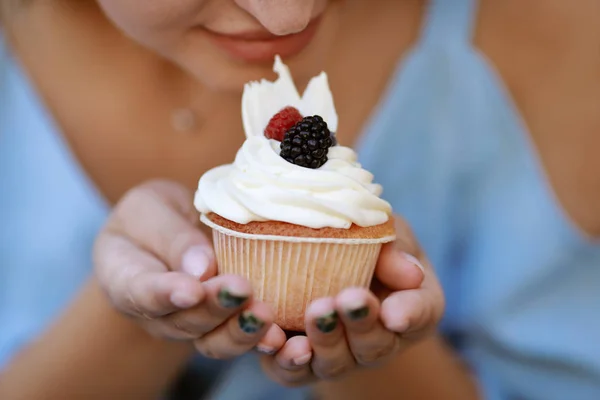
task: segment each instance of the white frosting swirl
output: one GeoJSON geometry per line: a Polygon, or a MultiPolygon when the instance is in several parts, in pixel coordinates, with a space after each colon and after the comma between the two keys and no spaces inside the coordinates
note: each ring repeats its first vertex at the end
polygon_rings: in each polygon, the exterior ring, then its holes
{"type": "Polygon", "coordinates": [[[353,224],[364,227],[378,225],[387,221],[391,212],[391,205],[379,197],[382,191],[381,186],[373,183],[373,175],[360,167],[354,150],[341,146],[334,146],[329,149],[327,162],[320,169],[309,169],[292,164],[279,156],[279,142],[260,136],[249,136],[239,151],[233,164],[220,166],[209,171],[200,179],[194,203],[200,213],[213,212],[227,219],[242,224],[254,221],[280,221],[312,228],[348,228],[353,224]]]}
{"type": "Polygon", "coordinates": [[[294,106],[304,115],[321,115],[332,132],[337,131],[338,119],[326,74],[322,73],[312,79],[301,97],[295,87],[289,68],[276,56],[274,71],[280,76],[274,83],[264,80],[246,84],[242,100],[242,117],[246,140],[238,152],[234,163],[214,168],[201,177],[194,202],[197,209],[204,214],[212,212],[237,223],[244,224],[254,221],[281,221],[312,228],[348,228],[353,224],[364,227],[373,226],[387,222],[391,213],[391,206],[379,197],[382,191],[381,186],[373,183],[373,175],[361,167],[353,150],[347,147],[335,146],[328,149],[328,161],[318,169],[304,168],[288,162],[279,155],[280,143],[264,137],[264,131],[271,117],[286,106],[294,106]]]}

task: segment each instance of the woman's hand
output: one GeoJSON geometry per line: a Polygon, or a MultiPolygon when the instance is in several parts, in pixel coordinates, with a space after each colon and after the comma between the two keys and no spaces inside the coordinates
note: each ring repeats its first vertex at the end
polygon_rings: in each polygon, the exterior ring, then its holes
{"type": "Polygon", "coordinates": [[[304,385],[318,379],[328,379],[337,378],[357,368],[374,366],[396,355],[408,346],[434,332],[444,310],[444,297],[433,270],[422,253],[406,223],[396,217],[396,228],[398,239],[393,243],[384,246],[378,262],[373,292],[359,288],[347,289],[334,298],[324,298],[311,303],[306,314],[306,336],[294,336],[275,354],[262,357],[262,364],[267,373],[278,382],[288,386],[304,385]]]}
{"type": "Polygon", "coordinates": [[[151,334],[170,339],[193,340],[197,350],[205,356],[213,358],[231,358],[242,354],[257,346],[279,349],[286,339],[283,331],[272,323],[273,313],[266,304],[253,300],[250,283],[238,276],[216,276],[216,266],[211,244],[195,224],[198,218],[191,204],[191,194],[179,184],[156,180],[133,189],[118,203],[97,241],[94,254],[95,268],[100,283],[117,309],[134,318],[151,334]]]}

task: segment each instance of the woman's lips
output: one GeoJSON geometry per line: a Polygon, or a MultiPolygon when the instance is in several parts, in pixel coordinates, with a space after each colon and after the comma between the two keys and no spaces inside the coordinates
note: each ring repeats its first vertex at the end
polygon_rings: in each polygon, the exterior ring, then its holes
{"type": "Polygon", "coordinates": [[[205,31],[210,40],[220,48],[236,59],[252,63],[272,62],[276,54],[284,58],[292,56],[302,51],[310,42],[314,36],[318,28],[320,18],[316,18],[302,31],[298,33],[282,36],[277,36],[265,31],[247,32],[236,34],[222,34],[207,30],[205,31]]]}

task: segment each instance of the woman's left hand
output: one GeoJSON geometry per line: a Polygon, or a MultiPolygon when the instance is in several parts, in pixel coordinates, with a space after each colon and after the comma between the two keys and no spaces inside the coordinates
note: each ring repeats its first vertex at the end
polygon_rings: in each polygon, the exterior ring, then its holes
{"type": "Polygon", "coordinates": [[[433,270],[420,249],[410,229],[402,219],[396,218],[397,240],[383,247],[375,273],[375,280],[371,291],[360,288],[349,288],[334,298],[318,299],[310,305],[306,313],[306,336],[291,337],[274,355],[262,356],[262,365],[268,375],[279,383],[288,386],[304,385],[319,379],[329,379],[338,378],[357,368],[375,366],[394,356],[415,342],[434,332],[444,310],[444,295],[433,270]]]}

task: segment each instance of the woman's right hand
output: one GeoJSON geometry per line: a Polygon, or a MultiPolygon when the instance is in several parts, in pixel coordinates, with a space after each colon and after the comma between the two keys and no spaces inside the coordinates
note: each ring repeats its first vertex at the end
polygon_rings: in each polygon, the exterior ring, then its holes
{"type": "Polygon", "coordinates": [[[205,356],[222,359],[236,357],[256,347],[266,352],[279,350],[285,342],[285,333],[273,321],[272,311],[266,304],[253,300],[251,284],[240,276],[216,276],[216,265],[211,243],[195,225],[198,217],[191,202],[192,196],[184,187],[172,182],[152,181],[130,190],[114,209],[106,225],[97,239],[94,251],[95,271],[102,287],[118,310],[136,319],[151,334],[168,339],[193,340],[196,349],[205,356]]]}

